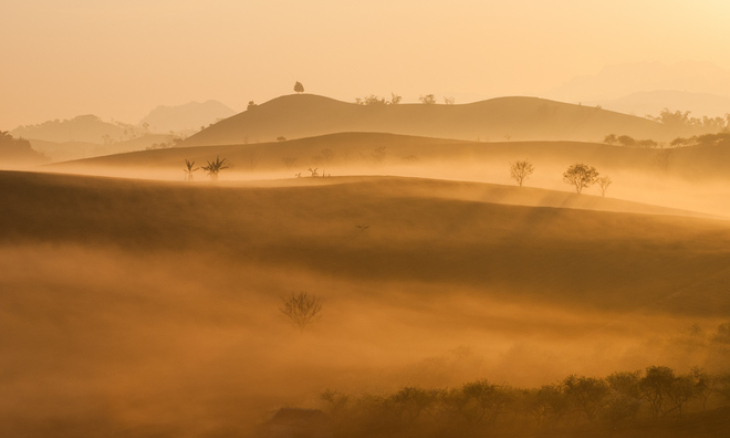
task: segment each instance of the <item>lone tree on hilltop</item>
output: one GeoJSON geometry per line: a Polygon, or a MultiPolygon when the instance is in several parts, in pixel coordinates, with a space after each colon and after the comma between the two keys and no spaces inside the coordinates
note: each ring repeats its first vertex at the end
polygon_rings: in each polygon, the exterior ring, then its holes
{"type": "Polygon", "coordinates": [[[534,171],[533,165],[527,160],[522,160],[514,163],[510,163],[511,178],[517,182],[520,187],[522,187],[524,180],[528,179],[529,177],[534,171]]]}
{"type": "Polygon", "coordinates": [[[568,184],[572,185],[576,188],[577,194],[581,194],[582,189],[589,187],[595,183],[599,175],[595,167],[590,166],[583,164],[573,164],[563,173],[564,182],[568,184]]]}
{"type": "Polygon", "coordinates": [[[604,198],[605,196],[605,192],[608,187],[612,184],[612,179],[608,176],[604,176],[596,179],[596,182],[601,189],[602,195],[604,198]]]}
{"type": "Polygon", "coordinates": [[[229,166],[224,166],[225,158],[222,160],[217,156],[216,160],[212,162],[208,161],[207,160],[208,166],[203,166],[203,170],[207,171],[211,181],[218,181],[218,175],[221,170],[229,168],[229,166]]]}
{"type": "Polygon", "coordinates": [[[186,168],[184,171],[186,175],[186,181],[193,181],[194,177],[193,173],[201,168],[197,167],[194,168],[195,161],[189,161],[185,158],[186,168]]]}
{"type": "Polygon", "coordinates": [[[294,86],[294,91],[297,93],[302,93],[304,92],[304,88],[301,82],[297,81],[294,86]]]}
{"type": "Polygon", "coordinates": [[[306,292],[294,293],[289,297],[283,300],[282,306],[279,310],[295,325],[302,331],[310,324],[321,316],[322,304],[320,299],[314,295],[310,295],[306,292]]]}

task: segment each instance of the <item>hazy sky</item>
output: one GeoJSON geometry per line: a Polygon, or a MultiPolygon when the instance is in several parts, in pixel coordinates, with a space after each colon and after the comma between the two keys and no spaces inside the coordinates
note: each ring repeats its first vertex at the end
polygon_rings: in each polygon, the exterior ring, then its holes
{"type": "Polygon", "coordinates": [[[294,80],[303,81],[306,91],[351,101],[357,96],[395,92],[407,97],[430,93],[470,93],[486,96],[544,93],[578,75],[595,74],[605,66],[646,61],[673,63],[687,60],[708,61],[729,70],[730,4],[727,0],[513,0],[509,1],[349,0],[0,0],[2,55],[0,62],[0,129],[89,113],[134,123],[158,104],[175,105],[194,100],[217,99],[239,110],[251,99],[261,102],[292,91],[294,80]]]}

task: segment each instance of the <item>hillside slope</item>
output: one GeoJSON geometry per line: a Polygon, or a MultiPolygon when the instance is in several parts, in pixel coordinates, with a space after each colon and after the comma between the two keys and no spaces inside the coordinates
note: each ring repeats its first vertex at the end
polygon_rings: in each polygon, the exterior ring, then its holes
{"type": "MultiPolygon", "coordinates": [[[[479,193],[420,180],[380,179],[320,184],[309,178],[289,187],[190,187],[182,184],[7,172],[0,174],[0,191],[6,194],[7,212],[0,217],[0,241],[5,244],[44,243],[121,247],[131,251],[207,251],[243,263],[296,267],[354,280],[423,281],[483,288],[486,294],[518,296],[592,308],[635,309],[648,306],[651,311],[720,315],[730,313],[730,298],[721,286],[729,281],[730,229],[726,222],[687,218],[496,204],[495,199],[479,200],[479,193]],[[368,226],[367,232],[358,231],[357,225],[368,226]]],[[[536,191],[526,195],[537,206],[546,194],[536,191]]],[[[505,202],[520,189],[510,188],[500,194],[505,202]]]]}
{"type": "Polygon", "coordinates": [[[640,138],[669,139],[673,134],[666,131],[664,126],[646,119],[607,111],[594,107],[585,107],[530,97],[506,97],[468,104],[446,105],[403,104],[393,105],[360,105],[338,101],[318,95],[303,94],[282,96],[224,120],[192,136],[185,142],[186,146],[241,144],[273,141],[279,137],[296,138],[343,132],[376,132],[431,137],[470,140],[503,141],[507,138],[514,140],[565,140],[600,141],[609,133],[625,134],[640,138]]]}

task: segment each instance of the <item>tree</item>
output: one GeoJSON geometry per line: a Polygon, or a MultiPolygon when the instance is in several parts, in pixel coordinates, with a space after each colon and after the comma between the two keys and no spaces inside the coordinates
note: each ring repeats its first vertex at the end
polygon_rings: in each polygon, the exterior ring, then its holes
{"type": "Polygon", "coordinates": [[[403,97],[394,93],[391,93],[391,98],[390,103],[391,105],[395,105],[400,103],[403,97]]]}
{"type": "Polygon", "coordinates": [[[451,97],[444,97],[444,103],[447,105],[452,105],[455,103],[455,99],[452,95],[451,97]]]}
{"type": "Polygon", "coordinates": [[[529,177],[534,171],[533,165],[527,160],[522,160],[514,163],[510,163],[511,178],[517,182],[520,187],[522,187],[524,180],[528,179],[529,177]]]}
{"type": "Polygon", "coordinates": [[[302,93],[304,92],[304,88],[302,84],[302,83],[297,81],[294,86],[294,91],[297,93],[302,93]]]}
{"type": "Polygon", "coordinates": [[[295,163],[297,159],[297,157],[291,156],[286,156],[282,158],[282,160],[288,169],[292,169],[291,168],[295,163]]]}
{"type": "Polygon", "coordinates": [[[257,107],[258,105],[252,100],[248,102],[247,109],[247,110],[251,110],[257,107]]]}
{"type": "Polygon", "coordinates": [[[310,324],[321,317],[322,304],[320,299],[314,295],[310,295],[306,292],[294,293],[289,297],[283,300],[282,306],[279,310],[295,325],[302,331],[310,324]]]}
{"type": "Polygon", "coordinates": [[[203,170],[207,171],[211,181],[218,181],[218,175],[221,170],[229,168],[229,166],[224,166],[225,158],[221,161],[218,155],[214,162],[207,161],[208,165],[203,167],[203,170]]]}
{"type": "Polygon", "coordinates": [[[604,143],[611,145],[615,144],[618,140],[617,136],[614,134],[608,134],[604,139],[604,143]]]}
{"type": "Polygon", "coordinates": [[[186,159],[185,158],[186,167],[185,171],[186,177],[186,181],[193,181],[194,177],[193,173],[201,168],[197,167],[193,168],[195,161],[190,162],[186,159]]]}
{"type": "Polygon", "coordinates": [[[593,421],[596,417],[597,412],[604,407],[607,398],[609,394],[609,387],[605,380],[589,377],[578,377],[572,375],[564,380],[565,393],[576,405],[589,421],[593,421]]]}
{"type": "Polygon", "coordinates": [[[612,181],[609,176],[604,176],[596,179],[596,182],[601,189],[602,193],[602,196],[605,197],[605,192],[608,187],[612,184],[612,181]]]}
{"type": "Polygon", "coordinates": [[[590,187],[596,180],[599,174],[595,168],[584,164],[574,164],[569,167],[563,175],[564,181],[566,183],[572,185],[576,188],[577,194],[581,194],[583,188],[590,187]]]}
{"type": "Polygon", "coordinates": [[[422,95],[419,97],[419,101],[423,104],[435,104],[436,100],[434,94],[430,94],[426,95],[422,95]]]}

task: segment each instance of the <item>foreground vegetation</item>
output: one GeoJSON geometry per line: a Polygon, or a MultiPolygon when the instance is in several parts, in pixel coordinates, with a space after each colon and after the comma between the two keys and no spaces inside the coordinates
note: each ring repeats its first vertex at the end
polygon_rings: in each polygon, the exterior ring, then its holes
{"type": "Polygon", "coordinates": [[[537,388],[518,388],[495,384],[486,380],[469,382],[458,388],[427,389],[420,387],[404,387],[393,393],[382,395],[364,395],[352,398],[344,394],[329,390],[320,395],[330,417],[326,427],[336,436],[494,436],[533,433],[563,434],[631,431],[636,430],[651,431],[724,412],[730,401],[730,373],[710,374],[697,366],[682,375],[665,366],[651,366],[642,371],[614,373],[604,378],[571,375],[558,383],[537,388]]]}

